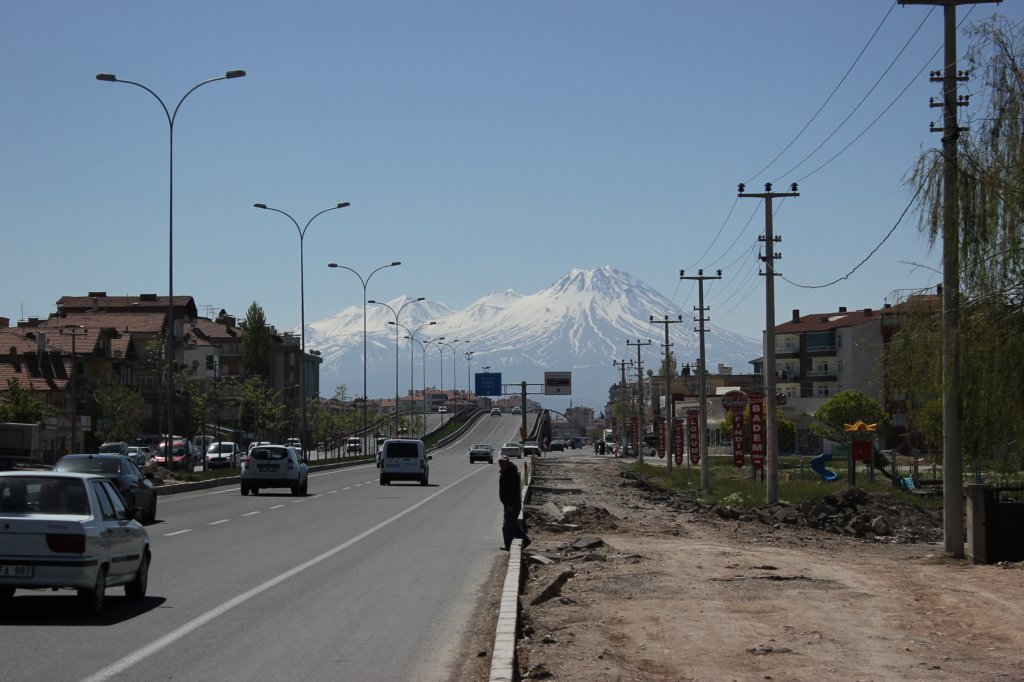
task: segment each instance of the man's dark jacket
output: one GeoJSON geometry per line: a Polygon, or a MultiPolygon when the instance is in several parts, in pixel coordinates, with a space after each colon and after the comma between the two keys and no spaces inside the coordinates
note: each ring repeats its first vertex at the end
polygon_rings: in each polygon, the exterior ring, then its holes
{"type": "Polygon", "coordinates": [[[499,497],[502,504],[518,511],[521,507],[520,476],[517,468],[512,462],[508,462],[504,469],[500,474],[499,479],[499,497]]]}

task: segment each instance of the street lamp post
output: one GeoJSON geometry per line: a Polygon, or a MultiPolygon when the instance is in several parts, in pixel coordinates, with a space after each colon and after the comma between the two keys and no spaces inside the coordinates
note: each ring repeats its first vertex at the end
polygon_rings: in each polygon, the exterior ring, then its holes
{"type": "Polygon", "coordinates": [[[348,270],[357,276],[362,284],[363,294],[363,406],[363,453],[369,453],[369,446],[367,429],[368,425],[367,406],[368,399],[367,392],[367,340],[366,317],[366,294],[369,281],[375,273],[385,268],[399,266],[401,262],[396,261],[380,266],[374,270],[364,279],[361,274],[352,268],[332,262],[328,264],[328,267],[348,270]]]}
{"type": "Polygon", "coordinates": [[[82,325],[70,324],[72,325],[66,325],[58,330],[60,334],[68,333],[72,339],[72,347],[71,351],[72,361],[71,386],[71,442],[69,452],[76,452],[80,449],[77,446],[77,424],[78,420],[77,401],[77,377],[78,373],[77,366],[76,337],[86,335],[89,331],[82,325]]]}
{"type": "MultiPolygon", "coordinates": [[[[113,74],[105,73],[97,74],[96,79],[100,81],[123,83],[136,86],[151,94],[160,104],[165,113],[169,127],[169,177],[168,242],[168,306],[167,371],[166,393],[167,427],[168,438],[173,440],[173,414],[175,338],[173,292],[173,155],[174,125],[178,111],[187,97],[198,88],[212,82],[243,77],[247,74],[244,70],[228,71],[222,76],[205,80],[192,87],[179,100],[172,113],[161,97],[148,87],[138,82],[120,79],[113,74]]],[[[171,443],[167,444],[167,451],[171,451],[171,443]]]]}
{"type": "MultiPolygon", "coordinates": [[[[396,359],[395,380],[395,430],[394,434],[397,438],[399,425],[399,342],[400,344],[398,319],[403,309],[408,305],[426,300],[424,296],[406,301],[396,311],[393,307],[386,303],[373,300],[369,300],[368,303],[382,306],[387,308],[392,312],[395,317],[394,325],[396,326],[396,346],[395,355],[396,359]]],[[[389,320],[388,324],[393,324],[389,320]]]]}
{"type": "Polygon", "coordinates": [[[466,358],[467,376],[467,388],[466,393],[467,399],[467,403],[469,403],[470,385],[471,363],[471,359],[475,351],[467,351],[463,353],[466,358]]]}
{"type": "Polygon", "coordinates": [[[262,203],[255,203],[253,207],[280,213],[292,221],[296,228],[299,236],[300,252],[300,318],[301,330],[300,335],[302,356],[299,365],[299,378],[301,409],[301,433],[303,456],[305,456],[306,445],[308,441],[307,409],[306,404],[306,365],[305,358],[306,352],[305,337],[304,296],[304,236],[310,225],[316,218],[324,213],[350,206],[350,202],[341,202],[332,207],[322,210],[311,217],[304,227],[300,227],[295,218],[285,211],[271,207],[262,203]]]}
{"type": "Polygon", "coordinates": [[[426,388],[426,348],[432,344],[437,344],[438,348],[444,341],[446,337],[442,336],[430,340],[425,343],[421,342],[422,349],[423,371],[423,421],[424,434],[425,436],[427,407],[425,392],[426,388]]]}
{"type": "MultiPolygon", "coordinates": [[[[415,408],[414,362],[414,347],[412,342],[419,343],[421,346],[424,345],[415,338],[415,334],[419,332],[425,326],[435,325],[437,321],[431,321],[420,325],[414,330],[410,331],[409,328],[404,325],[396,323],[396,327],[399,327],[405,330],[407,334],[404,338],[410,340],[410,390],[411,402],[415,408]]],[[[425,379],[425,368],[424,370],[424,381],[425,379]]]]}

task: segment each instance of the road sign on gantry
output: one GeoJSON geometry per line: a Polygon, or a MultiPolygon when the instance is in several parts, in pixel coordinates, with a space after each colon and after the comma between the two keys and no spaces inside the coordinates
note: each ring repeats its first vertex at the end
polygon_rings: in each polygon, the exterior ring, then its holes
{"type": "Polygon", "coordinates": [[[475,373],[475,393],[479,396],[499,396],[503,395],[502,388],[502,375],[499,371],[495,373],[488,372],[484,373],[475,373]]]}
{"type": "Polygon", "coordinates": [[[571,372],[545,372],[545,395],[571,395],[571,372]]]}

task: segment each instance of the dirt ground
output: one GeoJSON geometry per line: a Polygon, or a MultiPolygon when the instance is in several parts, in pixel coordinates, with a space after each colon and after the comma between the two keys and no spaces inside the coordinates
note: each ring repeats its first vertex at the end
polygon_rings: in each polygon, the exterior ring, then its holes
{"type": "MultiPolygon", "coordinates": [[[[535,519],[528,528],[534,544],[525,552],[529,567],[521,608],[518,669],[522,679],[579,680],[727,680],[838,681],[923,680],[992,681],[1024,680],[1024,564],[976,565],[946,557],[940,542],[897,543],[896,538],[923,534],[895,532],[905,518],[938,527],[938,517],[915,509],[902,509],[888,496],[872,500],[870,513],[889,513],[893,534],[866,539],[784,524],[729,520],[647,489],[621,475],[626,461],[599,457],[539,460],[529,509],[549,501],[568,512],[560,523],[535,519]],[[594,547],[573,547],[587,538],[594,547]]],[[[497,556],[450,680],[487,680],[499,594],[508,555],[497,556]]]]}

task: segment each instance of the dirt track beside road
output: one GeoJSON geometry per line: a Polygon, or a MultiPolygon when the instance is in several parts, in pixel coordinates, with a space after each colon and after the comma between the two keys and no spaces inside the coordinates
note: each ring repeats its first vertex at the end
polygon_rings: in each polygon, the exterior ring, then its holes
{"type": "MultiPolygon", "coordinates": [[[[555,491],[533,493],[530,506],[552,501],[561,508],[574,507],[564,521],[531,523],[532,547],[525,553],[546,557],[531,559],[522,604],[518,664],[522,679],[582,680],[968,680],[1024,680],[1024,565],[978,566],[945,557],[941,544],[899,544],[886,537],[868,540],[796,526],[727,520],[706,512],[694,512],[621,476],[625,461],[596,457],[539,460],[534,482],[555,491]],[[582,538],[599,538],[600,544],[583,550],[571,546],[582,538]],[[560,578],[565,581],[552,598],[537,599],[560,578]]],[[[467,637],[457,679],[483,679],[491,641],[478,635],[467,637]]],[[[487,631],[483,622],[493,614],[490,583],[482,592],[475,629],[487,631]]],[[[896,509],[892,499],[878,500],[881,509],[896,509]]]]}

